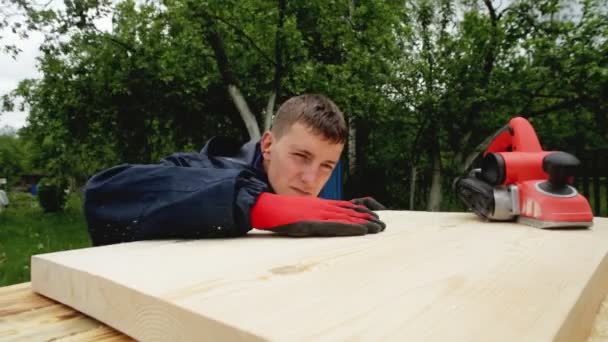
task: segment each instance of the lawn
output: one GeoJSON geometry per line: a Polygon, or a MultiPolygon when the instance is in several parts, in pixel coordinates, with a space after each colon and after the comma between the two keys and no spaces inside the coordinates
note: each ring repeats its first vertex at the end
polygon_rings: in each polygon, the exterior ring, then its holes
{"type": "Polygon", "coordinates": [[[29,281],[30,277],[30,256],[37,254],[92,246],[86,230],[86,225],[82,210],[81,199],[78,194],[71,194],[65,211],[57,213],[44,213],[38,204],[37,198],[27,193],[9,193],[10,205],[0,213],[0,286],[4,286],[29,281]]]}

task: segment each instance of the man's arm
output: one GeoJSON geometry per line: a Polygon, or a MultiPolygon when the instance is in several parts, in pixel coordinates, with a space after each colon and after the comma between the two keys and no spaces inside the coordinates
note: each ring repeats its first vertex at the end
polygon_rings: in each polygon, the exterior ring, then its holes
{"type": "Polygon", "coordinates": [[[251,228],[249,214],[256,199],[260,193],[267,190],[266,183],[256,178],[253,172],[245,169],[225,169],[190,167],[190,162],[170,157],[158,165],[120,165],[101,172],[90,179],[85,188],[85,214],[93,244],[98,245],[147,239],[232,237],[246,234],[251,228]]]}

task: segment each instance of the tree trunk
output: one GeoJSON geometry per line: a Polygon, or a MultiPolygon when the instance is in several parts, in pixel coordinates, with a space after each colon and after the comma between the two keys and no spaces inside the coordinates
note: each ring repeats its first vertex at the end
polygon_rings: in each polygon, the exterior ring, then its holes
{"type": "Polygon", "coordinates": [[[438,137],[434,137],[434,146],[431,150],[432,170],[432,181],[428,199],[427,208],[428,211],[439,211],[442,198],[441,173],[441,158],[439,146],[438,141],[437,142],[438,137]]]}
{"type": "Polygon", "coordinates": [[[417,168],[414,164],[411,168],[410,190],[409,203],[409,210],[414,210],[414,205],[416,188],[417,172],[417,168]]]}
{"type": "Polygon", "coordinates": [[[229,93],[243,120],[249,134],[251,140],[259,140],[261,136],[257,121],[254,115],[250,110],[244,97],[240,91],[235,85],[229,84],[228,89],[229,93]]]}
{"type": "MultiPolygon", "coordinates": [[[[467,161],[468,155],[465,159],[464,152],[466,152],[462,149],[458,149],[455,153],[453,158],[454,164],[459,170],[464,170],[466,167],[463,163],[466,159],[467,161]]],[[[465,141],[469,141],[472,131],[468,131],[462,135],[460,140],[458,141],[460,142],[465,141]]],[[[458,145],[461,146],[463,145],[458,145]]]]}
{"type": "MultiPolygon", "coordinates": [[[[441,204],[441,149],[439,145],[439,137],[437,133],[437,129],[432,129],[431,145],[430,154],[430,159],[433,166],[432,172],[431,183],[431,189],[429,192],[429,199],[427,203],[427,211],[439,211],[441,204]]],[[[437,124],[432,126],[437,127],[437,124]]]]}
{"type": "Polygon", "coordinates": [[[257,120],[249,108],[246,100],[236,84],[238,84],[230,66],[228,57],[226,53],[222,39],[220,35],[213,25],[211,20],[207,19],[208,28],[206,34],[206,36],[214,52],[218,68],[230,96],[241,116],[248,132],[251,140],[258,140],[261,136],[257,120]]]}
{"type": "Polygon", "coordinates": [[[268,101],[267,106],[265,113],[265,118],[263,130],[266,131],[270,129],[272,124],[272,121],[274,113],[274,109],[276,98],[277,93],[276,92],[272,92],[270,96],[268,101]]]}
{"type": "Polygon", "coordinates": [[[349,162],[348,168],[349,176],[353,176],[355,174],[356,170],[357,155],[356,152],[356,131],[355,120],[349,114],[348,123],[349,128],[348,133],[348,164],[349,162]]]}

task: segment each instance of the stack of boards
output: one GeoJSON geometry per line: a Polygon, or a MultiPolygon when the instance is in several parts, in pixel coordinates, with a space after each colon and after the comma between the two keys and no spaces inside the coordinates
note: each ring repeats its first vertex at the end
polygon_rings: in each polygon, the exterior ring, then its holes
{"type": "Polygon", "coordinates": [[[379,211],[380,216],[387,224],[387,230],[380,234],[352,237],[320,238],[290,238],[254,230],[245,237],[232,239],[143,241],[40,255],[32,257],[32,284],[34,291],[72,307],[138,340],[195,341],[303,341],[346,340],[445,341],[579,341],[588,336],[596,313],[608,289],[608,219],[595,218],[593,227],[586,229],[543,230],[514,223],[486,223],[470,213],[438,213],[403,211],[379,211]]]}

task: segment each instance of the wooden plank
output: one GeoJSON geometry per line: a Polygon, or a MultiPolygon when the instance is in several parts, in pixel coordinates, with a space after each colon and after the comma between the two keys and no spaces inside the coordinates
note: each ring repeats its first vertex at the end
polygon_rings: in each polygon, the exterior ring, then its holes
{"type": "Polygon", "coordinates": [[[605,297],[601,305],[600,309],[594,320],[594,322],[592,330],[587,342],[608,342],[608,297],[605,297]]]}
{"type": "Polygon", "coordinates": [[[385,340],[574,341],[587,339],[595,315],[608,289],[608,219],[597,219],[590,230],[542,230],[511,223],[491,223],[479,221],[473,214],[384,211],[379,214],[389,225],[385,233],[356,237],[328,238],[286,238],[260,232],[238,239],[183,241],[149,241],[92,248],[35,256],[32,260],[32,282],[34,290],[75,308],[139,340],[385,340]]]}
{"type": "Polygon", "coordinates": [[[101,323],[83,315],[79,312],[59,303],[36,294],[31,291],[30,282],[12,286],[0,288],[0,341],[103,341],[107,342],[114,341],[132,341],[132,339],[101,323]]]}
{"type": "MultiPolygon", "coordinates": [[[[45,306],[62,305],[32,292],[29,282],[17,285],[0,288],[0,307],[4,308],[9,307],[19,306],[21,311],[34,310],[45,306]],[[19,296],[12,296],[11,293],[18,288],[19,290],[19,296]]],[[[69,341],[90,342],[108,342],[131,341],[128,337],[105,325],[101,324],[100,326],[72,335],[66,336],[64,332],[55,330],[55,334],[50,335],[48,340],[65,342],[69,341]]],[[[600,310],[596,316],[592,330],[587,342],[608,342],[608,296],[602,302],[600,310]]],[[[0,336],[6,336],[6,332],[9,330],[10,322],[16,318],[13,316],[19,313],[10,314],[6,310],[0,318],[0,336]]],[[[22,331],[20,335],[11,337],[14,340],[27,341],[31,340],[31,335],[35,333],[37,327],[33,325],[26,331],[22,331]]],[[[49,320],[54,320],[58,317],[50,316],[45,316],[49,320]]],[[[81,313],[71,310],[76,315],[82,315],[81,313]]],[[[74,326],[79,323],[73,322],[74,326]]]]}

